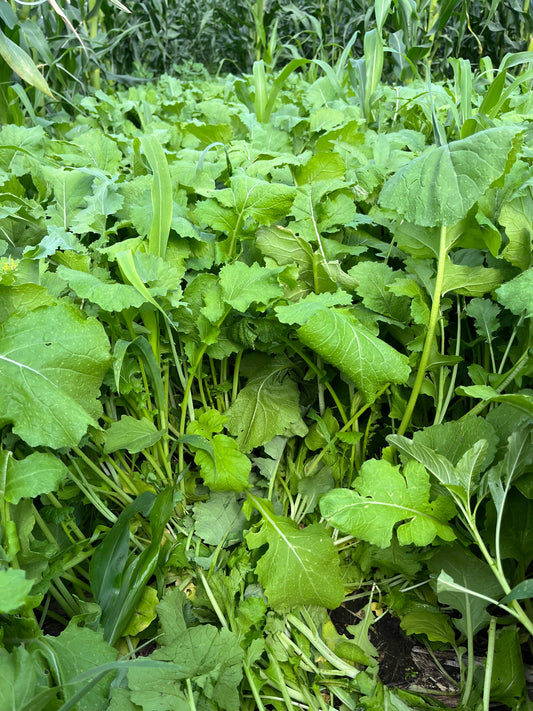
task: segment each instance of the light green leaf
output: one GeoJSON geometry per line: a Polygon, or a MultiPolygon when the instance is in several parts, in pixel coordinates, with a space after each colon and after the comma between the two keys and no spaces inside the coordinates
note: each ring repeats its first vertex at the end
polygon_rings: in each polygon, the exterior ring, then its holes
{"type": "MultiPolygon", "coordinates": [[[[25,604],[27,598],[34,584],[32,580],[27,580],[24,571],[20,569],[9,568],[0,570],[0,614],[6,614],[13,613],[25,604]]],[[[6,680],[3,675],[3,684],[0,684],[0,700],[2,697],[2,693],[1,689],[6,680]]],[[[4,708],[11,708],[9,705],[4,708]]]]}
{"type": "Polygon", "coordinates": [[[329,492],[320,501],[320,511],[329,523],[343,531],[383,548],[390,545],[395,524],[401,523],[397,530],[398,540],[403,545],[413,544],[419,546],[429,545],[437,536],[450,542],[456,536],[447,522],[453,517],[455,510],[450,500],[441,496],[431,501],[429,476],[423,466],[416,462],[408,462],[402,475],[399,466],[394,466],[383,460],[367,460],[361,468],[359,476],[353,484],[354,490],[336,489],[329,492]]]}
{"type": "Polygon", "coordinates": [[[240,450],[234,439],[222,434],[212,436],[211,443],[213,447],[215,462],[209,453],[202,449],[198,449],[195,454],[195,461],[198,466],[206,484],[213,491],[233,491],[240,492],[249,486],[248,476],[251,470],[251,462],[240,450]]]}
{"type": "Polygon", "coordinates": [[[301,530],[294,521],[274,515],[270,502],[249,495],[252,504],[261,514],[263,523],[260,531],[249,533],[246,537],[247,544],[252,549],[260,548],[263,544],[268,544],[268,551],[261,556],[256,567],[256,572],[268,598],[269,605],[276,610],[284,611],[296,606],[307,605],[317,605],[334,609],[340,605],[344,596],[344,589],[340,575],[338,556],[330,536],[322,525],[316,523],[301,530]]]}
{"type": "Polygon", "coordinates": [[[153,214],[149,237],[149,249],[152,254],[161,258],[165,257],[172,217],[173,202],[172,197],[172,184],[166,156],[156,136],[152,134],[144,134],[141,139],[142,146],[153,173],[151,192],[153,214]]]}
{"type": "Polygon", "coordinates": [[[130,285],[117,283],[109,280],[109,274],[103,270],[93,270],[90,274],[59,265],[56,270],[56,274],[69,283],[70,287],[80,298],[89,300],[96,304],[106,311],[117,312],[131,307],[138,308],[148,300],[137,289],[130,285]]]}
{"type": "Polygon", "coordinates": [[[455,633],[450,623],[449,617],[444,613],[425,611],[418,611],[414,612],[409,612],[401,617],[401,628],[407,635],[424,634],[430,641],[437,642],[443,642],[448,644],[455,645],[455,633]]]}
{"type": "Polygon", "coordinates": [[[426,446],[448,459],[454,466],[465,453],[480,440],[484,439],[489,442],[489,446],[484,463],[485,467],[489,466],[494,457],[498,440],[498,436],[493,426],[482,417],[467,416],[463,419],[430,426],[416,432],[413,437],[413,442],[426,446]]]}
{"type": "Polygon", "coordinates": [[[310,245],[303,239],[287,228],[275,225],[259,227],[256,233],[256,245],[263,255],[274,259],[276,263],[280,266],[295,264],[311,268],[313,259],[313,251],[310,245]]]}
{"type": "Polygon", "coordinates": [[[87,159],[87,165],[92,167],[97,170],[102,171],[111,176],[119,172],[119,168],[122,157],[122,153],[118,146],[116,141],[111,138],[99,129],[94,128],[75,135],[72,139],[72,143],[82,149],[87,159]]]}
{"type": "Polygon", "coordinates": [[[504,228],[509,241],[500,255],[514,266],[524,270],[531,266],[533,249],[533,196],[529,187],[526,193],[509,201],[505,201],[501,207],[498,221],[504,228]]]}
{"type": "Polygon", "coordinates": [[[223,434],[212,434],[222,429],[226,418],[215,410],[211,410],[201,414],[198,420],[190,422],[187,428],[188,437],[187,442],[189,446],[195,453],[195,461],[198,466],[206,484],[214,491],[233,491],[240,492],[249,486],[248,478],[251,468],[251,463],[248,457],[240,451],[236,441],[230,437],[223,434]],[[199,436],[212,446],[211,450],[203,443],[199,447],[191,440],[191,436],[199,436]]]}
{"type": "Polygon", "coordinates": [[[508,159],[517,139],[518,129],[513,126],[499,126],[479,132],[468,137],[433,149],[412,161],[393,175],[382,189],[379,200],[382,206],[396,210],[404,219],[422,226],[453,225],[463,218],[474,204],[507,169],[508,159]]]}
{"type": "Polygon", "coordinates": [[[533,317],[533,266],[529,269],[501,286],[496,291],[497,298],[500,303],[514,314],[519,315],[524,311],[527,317],[533,317]]]}
{"type": "Polygon", "coordinates": [[[52,454],[35,452],[23,459],[17,460],[10,456],[10,452],[0,451],[0,497],[11,503],[16,504],[22,498],[33,498],[45,493],[56,491],[61,483],[66,478],[67,469],[63,462],[52,454]]]}
{"type": "Polygon", "coordinates": [[[122,416],[120,420],[112,423],[106,431],[106,440],[104,448],[104,453],[110,453],[115,451],[124,449],[131,453],[139,452],[152,446],[162,438],[163,432],[157,429],[153,422],[145,418],[138,419],[128,416],[122,416]]]}
{"type": "Polygon", "coordinates": [[[277,357],[265,363],[263,358],[249,360],[257,365],[256,373],[240,391],[237,397],[226,413],[229,432],[236,438],[238,446],[243,452],[247,452],[272,440],[275,436],[284,434],[286,430],[297,428],[303,435],[308,431],[301,417],[298,387],[286,374],[290,365],[285,358],[277,357]]]}
{"type": "Polygon", "coordinates": [[[281,269],[270,269],[254,263],[250,266],[242,262],[234,262],[224,266],[220,271],[220,282],[222,289],[222,294],[225,302],[240,312],[245,312],[252,303],[265,304],[283,295],[283,290],[278,281],[278,275],[281,269]]]}
{"type": "Polygon", "coordinates": [[[309,347],[353,380],[367,402],[373,402],[379,390],[389,383],[406,383],[410,373],[407,357],[373,334],[349,315],[332,309],[324,309],[315,314],[307,323],[298,329],[297,334],[301,342],[309,347]]]}
{"type": "Polygon", "coordinates": [[[0,325],[0,379],[4,384],[0,391],[0,425],[13,423],[13,430],[31,446],[68,447],[76,446],[89,425],[97,426],[96,418],[100,415],[101,405],[97,399],[103,377],[110,363],[108,341],[103,326],[93,318],[85,319],[79,310],[64,302],[37,309],[20,316],[12,316],[0,325]]]}
{"type": "Polygon", "coordinates": [[[484,385],[475,385],[473,386],[461,386],[456,389],[457,394],[464,396],[483,400],[489,402],[502,402],[510,404],[533,417],[533,396],[527,393],[519,393],[501,394],[492,387],[484,385]]]}
{"type": "Polygon", "coordinates": [[[0,654],[0,677],[3,681],[0,685],[0,708],[10,711],[45,711],[51,708],[57,708],[55,701],[56,697],[55,693],[48,690],[49,684],[49,679],[43,667],[29,651],[22,646],[14,648],[10,655],[3,648],[0,654]],[[45,697],[43,701],[41,697],[42,693],[45,697]]]}
{"type": "Polygon", "coordinates": [[[54,192],[55,201],[51,201],[46,211],[47,216],[52,224],[66,230],[70,229],[78,214],[86,207],[88,194],[90,195],[94,176],[85,172],[45,166],[43,169],[44,175],[54,192]]]}
{"type": "Polygon", "coordinates": [[[344,162],[338,153],[318,153],[312,156],[308,162],[302,167],[295,168],[294,172],[297,185],[308,184],[315,184],[320,181],[326,181],[338,179],[343,181],[346,168],[344,162]]]}
{"type": "Polygon", "coordinates": [[[312,318],[315,314],[320,313],[330,306],[343,305],[349,305],[352,301],[351,295],[341,289],[335,292],[326,292],[318,294],[311,293],[296,302],[285,305],[275,307],[275,311],[280,322],[290,324],[298,324],[302,325],[312,318]]]}
{"type": "Polygon", "coordinates": [[[468,296],[479,297],[493,290],[501,285],[504,272],[494,268],[488,268],[480,266],[475,267],[453,264],[448,258],[445,263],[441,295],[443,295],[452,291],[458,294],[468,296]]]}
{"type": "Polygon", "coordinates": [[[0,30],[0,55],[12,70],[27,83],[43,92],[52,98],[55,98],[52,93],[48,84],[29,55],[24,50],[11,40],[0,30]]]}

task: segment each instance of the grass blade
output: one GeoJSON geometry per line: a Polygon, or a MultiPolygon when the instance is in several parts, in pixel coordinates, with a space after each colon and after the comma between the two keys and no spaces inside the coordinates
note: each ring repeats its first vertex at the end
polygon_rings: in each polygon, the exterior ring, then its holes
{"type": "Polygon", "coordinates": [[[12,70],[27,83],[51,97],[55,98],[52,93],[48,84],[29,55],[15,43],[11,40],[0,30],[0,55],[12,70]]]}
{"type": "Polygon", "coordinates": [[[151,253],[161,258],[165,257],[172,218],[172,186],[170,174],[165,154],[157,138],[153,135],[144,135],[141,140],[142,147],[153,173],[152,193],[153,218],[149,238],[149,249],[151,253]]]}

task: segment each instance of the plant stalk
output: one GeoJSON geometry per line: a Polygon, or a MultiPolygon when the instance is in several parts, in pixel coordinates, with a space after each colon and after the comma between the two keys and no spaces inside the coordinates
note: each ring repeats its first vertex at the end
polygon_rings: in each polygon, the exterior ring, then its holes
{"type": "Polygon", "coordinates": [[[405,412],[397,432],[398,435],[403,435],[409,426],[420,391],[424,380],[432,346],[434,340],[437,324],[440,314],[441,295],[444,276],[445,261],[447,256],[446,241],[446,226],[442,225],[440,234],[439,255],[435,285],[428,328],[417,374],[405,412]]]}

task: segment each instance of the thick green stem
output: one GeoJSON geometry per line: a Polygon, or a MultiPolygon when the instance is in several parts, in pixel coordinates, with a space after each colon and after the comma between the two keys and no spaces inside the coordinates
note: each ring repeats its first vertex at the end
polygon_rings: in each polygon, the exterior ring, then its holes
{"type": "Polygon", "coordinates": [[[409,400],[397,433],[399,435],[403,435],[409,426],[416,403],[421,390],[429,360],[431,349],[435,336],[436,328],[440,314],[441,295],[444,276],[444,271],[447,253],[446,242],[446,226],[442,226],[440,234],[439,254],[436,279],[427,333],[421,358],[417,374],[409,400]]]}

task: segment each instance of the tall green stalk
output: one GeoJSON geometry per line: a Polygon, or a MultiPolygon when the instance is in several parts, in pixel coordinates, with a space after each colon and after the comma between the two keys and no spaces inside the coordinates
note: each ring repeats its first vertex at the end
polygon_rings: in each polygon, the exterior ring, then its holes
{"type": "Polygon", "coordinates": [[[444,277],[445,262],[447,255],[446,237],[447,227],[443,225],[440,232],[439,253],[436,278],[429,321],[424,346],[412,391],[401,422],[397,432],[398,435],[403,435],[410,424],[414,409],[423,384],[436,331],[437,324],[440,316],[440,309],[442,289],[444,277]]]}

